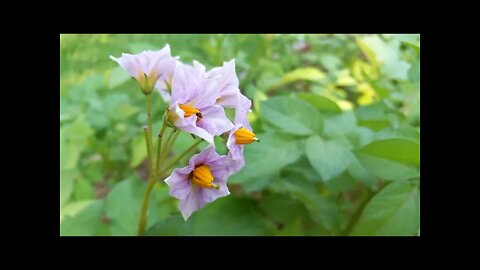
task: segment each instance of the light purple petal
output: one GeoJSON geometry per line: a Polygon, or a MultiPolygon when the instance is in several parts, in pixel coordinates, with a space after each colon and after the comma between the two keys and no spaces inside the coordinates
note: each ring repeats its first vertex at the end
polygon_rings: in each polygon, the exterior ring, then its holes
{"type": "Polygon", "coordinates": [[[159,79],[156,84],[155,87],[158,91],[162,97],[163,100],[168,103],[171,99],[171,95],[168,89],[166,82],[163,80],[159,79]]]}
{"type": "Polygon", "coordinates": [[[203,164],[207,165],[212,162],[220,158],[220,156],[216,153],[215,148],[213,144],[211,144],[208,146],[199,153],[191,157],[190,161],[189,162],[189,166],[193,168],[198,165],[203,164]]]}
{"type": "Polygon", "coordinates": [[[180,200],[185,200],[191,191],[192,184],[189,178],[189,174],[193,171],[194,167],[190,166],[185,167],[180,169],[176,169],[172,172],[170,176],[164,180],[169,187],[169,194],[174,197],[180,200]]]}
{"type": "Polygon", "coordinates": [[[202,208],[206,203],[203,198],[203,196],[201,188],[197,187],[194,184],[191,192],[190,192],[185,200],[180,200],[180,202],[178,208],[182,214],[183,218],[186,220],[190,217],[193,212],[197,210],[202,208]]]}
{"type": "Polygon", "coordinates": [[[188,102],[195,93],[195,89],[196,87],[191,78],[192,74],[191,68],[188,68],[188,66],[179,62],[176,64],[175,71],[173,77],[172,83],[171,104],[176,102],[179,104],[184,104],[188,102]]]}
{"type": "Polygon", "coordinates": [[[236,124],[240,124],[245,127],[251,131],[252,131],[252,129],[249,122],[247,118],[247,115],[250,110],[252,103],[247,97],[240,93],[237,97],[237,103],[235,111],[235,118],[234,123],[236,124]]]}
{"type": "Polygon", "coordinates": [[[202,128],[197,126],[197,116],[193,115],[189,117],[184,118],[184,111],[179,107],[177,103],[173,103],[170,108],[170,111],[176,115],[176,118],[174,122],[174,125],[183,131],[196,135],[201,138],[212,144],[213,144],[213,135],[208,132],[202,128]]]}
{"type": "Polygon", "coordinates": [[[131,77],[137,78],[138,73],[137,70],[141,70],[141,68],[140,68],[135,60],[135,56],[134,55],[122,53],[122,56],[118,58],[111,56],[110,57],[112,60],[116,62],[124,69],[129,73],[131,77]]]}
{"type": "Polygon", "coordinates": [[[230,120],[226,117],[223,107],[217,105],[213,105],[201,111],[203,118],[197,122],[197,125],[213,135],[219,135],[230,130],[234,127],[230,120]]]}
{"type": "Polygon", "coordinates": [[[207,73],[207,78],[214,78],[219,77],[219,81],[218,85],[220,94],[220,97],[216,100],[216,104],[226,107],[235,107],[237,103],[236,97],[240,92],[238,88],[239,86],[239,81],[235,71],[235,59],[228,62],[224,62],[223,66],[221,67],[214,68],[207,73]]]}
{"type": "Polygon", "coordinates": [[[199,79],[201,83],[196,90],[195,97],[188,101],[195,107],[201,110],[210,106],[214,105],[216,101],[220,96],[219,87],[219,78],[209,79],[205,79],[204,77],[199,79]]]}
{"type": "Polygon", "coordinates": [[[206,165],[210,166],[209,167],[215,179],[221,182],[226,182],[229,177],[240,170],[243,166],[242,161],[244,160],[234,160],[227,156],[224,155],[206,165]]]}
{"type": "Polygon", "coordinates": [[[229,195],[230,193],[227,186],[225,181],[214,181],[214,183],[220,186],[220,190],[219,188],[218,190],[214,188],[210,189],[203,189],[201,190],[201,194],[203,202],[208,203],[212,202],[219,198],[229,195]]]}
{"type": "Polygon", "coordinates": [[[155,68],[157,74],[157,78],[165,75],[166,76],[171,75],[173,72],[176,60],[170,54],[170,48],[168,44],[160,50],[156,51],[147,50],[137,54],[128,54],[122,53],[121,57],[117,58],[110,56],[111,59],[115,61],[130,74],[134,78],[138,79],[138,76],[143,76],[144,72],[148,77],[155,68]]]}
{"type": "Polygon", "coordinates": [[[239,144],[236,144],[236,138],[234,134],[239,128],[243,127],[243,125],[241,124],[236,124],[234,128],[229,133],[228,139],[226,145],[229,150],[229,157],[235,160],[242,160],[242,162],[244,158],[243,155],[243,145],[239,144]]]}

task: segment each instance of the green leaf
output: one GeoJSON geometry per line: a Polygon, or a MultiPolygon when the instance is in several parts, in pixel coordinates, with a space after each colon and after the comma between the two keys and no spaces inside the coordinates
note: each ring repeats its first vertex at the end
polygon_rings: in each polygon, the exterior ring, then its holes
{"type": "Polygon", "coordinates": [[[65,126],[61,131],[67,140],[78,141],[82,141],[86,139],[90,136],[93,135],[94,131],[90,126],[88,122],[83,118],[85,117],[78,117],[74,122],[69,125],[65,126]]]}
{"type": "Polygon", "coordinates": [[[237,198],[233,196],[228,196],[219,199],[193,214],[194,219],[191,220],[195,236],[196,235],[269,235],[273,234],[274,226],[272,223],[263,217],[257,207],[257,202],[251,199],[243,198],[237,198]]]}
{"type": "Polygon", "coordinates": [[[139,164],[147,158],[147,151],[146,146],[145,137],[146,136],[143,135],[135,137],[132,141],[131,144],[131,156],[130,167],[133,168],[137,167],[139,164]]]}
{"type": "Polygon", "coordinates": [[[85,200],[93,199],[94,197],[94,190],[90,182],[82,178],[80,178],[75,181],[74,186],[74,190],[73,194],[74,198],[78,201],[85,200]]]}
{"type": "Polygon", "coordinates": [[[353,155],[348,148],[343,147],[331,141],[325,141],[319,136],[313,136],[307,139],[306,144],[305,143],[306,154],[312,166],[322,178],[325,182],[338,175],[345,170],[354,159],[353,155]]]}
{"type": "Polygon", "coordinates": [[[280,223],[286,224],[293,220],[297,217],[302,215],[307,214],[306,210],[302,204],[298,201],[285,194],[273,193],[275,194],[268,194],[267,196],[263,197],[259,204],[259,206],[263,212],[265,212],[270,219],[280,223]]]}
{"type": "Polygon", "coordinates": [[[394,182],[388,185],[384,188],[369,201],[365,207],[360,218],[353,229],[351,235],[364,235],[387,236],[396,235],[411,236],[416,235],[419,228],[420,211],[419,206],[419,191],[416,183],[408,181],[402,182],[394,182]]]}
{"type": "Polygon", "coordinates": [[[306,67],[302,68],[299,68],[292,71],[282,76],[282,83],[285,84],[291,83],[291,82],[299,80],[315,81],[319,81],[325,77],[325,73],[318,69],[319,68],[310,67],[306,67]]]}
{"type": "Polygon", "coordinates": [[[271,185],[272,190],[279,193],[286,192],[290,194],[295,199],[302,202],[305,206],[313,220],[323,226],[332,233],[339,225],[339,210],[337,206],[330,201],[320,195],[318,188],[312,183],[294,174],[288,174],[290,175],[285,175],[280,178],[271,185]]]}
{"type": "Polygon", "coordinates": [[[321,114],[310,104],[302,100],[283,96],[271,98],[261,104],[261,115],[266,121],[279,128],[284,132],[296,135],[310,135],[320,133],[323,128],[323,122],[321,114]]]}
{"type": "Polygon", "coordinates": [[[408,165],[420,165],[420,148],[418,143],[409,140],[401,139],[395,139],[390,139],[380,140],[376,141],[364,146],[357,150],[357,152],[376,157],[397,162],[408,165]]]}
{"type": "Polygon", "coordinates": [[[300,99],[301,99],[311,104],[312,105],[320,111],[325,112],[333,112],[337,113],[342,112],[341,108],[338,106],[336,102],[329,98],[325,96],[320,95],[311,93],[301,93],[297,95],[300,99]]]}
{"type": "Polygon", "coordinates": [[[121,85],[127,81],[131,78],[127,71],[120,67],[121,66],[116,66],[111,72],[108,85],[109,88],[112,89],[116,87],[121,85]]]}
{"type": "Polygon", "coordinates": [[[72,170],[61,170],[60,173],[60,206],[64,205],[69,199],[73,191],[74,181],[75,177],[79,176],[78,175],[78,171],[74,169],[70,169],[72,170]]]}
{"type": "Polygon", "coordinates": [[[378,177],[389,180],[404,180],[418,175],[418,168],[420,160],[419,153],[419,144],[410,140],[400,139],[388,139],[384,140],[375,141],[356,150],[355,153],[358,159],[366,169],[378,177]]]}
{"type": "Polygon", "coordinates": [[[401,127],[395,128],[390,128],[384,129],[380,131],[375,135],[375,139],[377,140],[393,138],[399,138],[404,139],[411,140],[417,143],[420,143],[420,133],[418,128],[411,127],[409,126],[405,126],[401,127]]]}
{"type": "Polygon", "coordinates": [[[351,176],[356,180],[362,183],[366,186],[372,188],[377,183],[378,179],[378,177],[377,177],[367,170],[365,168],[358,160],[355,156],[355,160],[349,165],[347,169],[351,176]]]}
{"type": "Polygon", "coordinates": [[[60,229],[60,234],[64,236],[89,236],[94,235],[98,226],[100,225],[103,208],[103,201],[99,200],[88,200],[73,203],[68,205],[61,210],[60,229]]]}
{"type": "MultiPolygon", "coordinates": [[[[136,235],[140,214],[141,206],[146,185],[135,176],[121,182],[114,187],[108,195],[106,203],[106,210],[108,218],[111,220],[111,231],[112,235],[136,235]]],[[[147,229],[155,223],[164,219],[168,216],[169,210],[169,206],[160,202],[167,198],[167,188],[164,184],[162,188],[158,187],[153,189],[150,199],[148,208],[147,229]]]]}
{"type": "Polygon", "coordinates": [[[245,183],[260,177],[265,177],[274,174],[284,167],[296,161],[301,155],[303,151],[300,143],[288,137],[270,133],[263,133],[256,136],[262,140],[258,143],[249,144],[244,146],[245,167],[240,171],[229,178],[229,183],[245,183]],[[275,159],[275,163],[271,161],[275,159]]]}
{"type": "Polygon", "coordinates": [[[189,236],[193,234],[193,230],[191,222],[186,222],[181,215],[174,215],[176,216],[171,216],[164,220],[157,223],[148,229],[145,233],[145,235],[150,236],[189,236]]]}
{"type": "Polygon", "coordinates": [[[375,131],[378,131],[382,129],[390,127],[390,122],[387,116],[388,113],[385,104],[381,102],[376,103],[366,106],[362,106],[357,108],[355,112],[358,120],[358,125],[367,127],[375,131]]]}

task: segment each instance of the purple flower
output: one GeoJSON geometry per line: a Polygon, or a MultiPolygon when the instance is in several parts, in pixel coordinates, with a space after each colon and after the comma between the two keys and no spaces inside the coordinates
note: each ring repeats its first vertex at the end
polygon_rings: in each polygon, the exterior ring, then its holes
{"type": "Polygon", "coordinates": [[[186,167],[175,169],[168,178],[164,180],[170,188],[169,194],[180,200],[179,209],[186,221],[193,212],[204,207],[208,203],[215,201],[218,198],[226,196],[230,193],[226,184],[228,177],[236,172],[233,160],[224,155],[220,156],[216,153],[213,145],[211,145],[199,153],[193,156],[186,167]]]}
{"type": "Polygon", "coordinates": [[[235,107],[237,103],[237,97],[240,93],[239,88],[239,81],[235,69],[235,59],[228,62],[224,62],[222,67],[217,67],[212,69],[206,73],[206,78],[218,78],[218,85],[220,94],[215,103],[224,107],[235,107]]]}
{"type": "Polygon", "coordinates": [[[154,85],[160,82],[168,82],[171,78],[175,69],[176,59],[171,56],[168,43],[165,47],[157,51],[145,51],[138,54],[130,54],[122,53],[122,57],[116,58],[110,55],[110,58],[116,62],[132,76],[137,82],[141,90],[146,94],[150,94],[153,90],[154,85]]]}
{"type": "Polygon", "coordinates": [[[229,150],[228,156],[233,160],[237,161],[236,164],[236,168],[237,170],[241,169],[244,165],[243,149],[243,145],[251,143],[255,141],[259,141],[255,134],[254,134],[247,118],[247,114],[250,110],[252,102],[248,98],[241,94],[237,95],[237,99],[235,115],[235,121],[234,119],[235,127],[229,132],[228,139],[226,145],[229,150]]]}
{"type": "Polygon", "coordinates": [[[186,65],[178,62],[175,71],[172,84],[172,92],[168,118],[177,127],[182,130],[196,135],[213,144],[213,136],[218,135],[230,130],[234,127],[230,120],[226,116],[223,107],[215,104],[217,99],[220,95],[220,82],[219,77],[211,78],[206,77],[205,67],[194,60],[193,66],[186,65]]]}

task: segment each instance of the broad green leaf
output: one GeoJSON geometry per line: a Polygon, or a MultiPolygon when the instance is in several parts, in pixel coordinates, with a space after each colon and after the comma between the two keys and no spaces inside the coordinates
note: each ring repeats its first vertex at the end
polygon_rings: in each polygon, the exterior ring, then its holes
{"type": "Polygon", "coordinates": [[[312,166],[322,178],[324,181],[328,181],[345,170],[354,159],[353,155],[348,148],[343,147],[331,141],[325,141],[319,136],[311,136],[306,142],[305,147],[307,156],[312,166]]]}
{"type": "Polygon", "coordinates": [[[286,167],[282,170],[282,172],[298,174],[298,175],[302,175],[305,179],[311,182],[316,183],[322,182],[322,178],[312,166],[306,155],[302,155],[300,159],[299,159],[294,163],[286,167]]]}
{"type": "Polygon", "coordinates": [[[420,165],[420,149],[419,144],[410,140],[400,139],[392,138],[394,139],[390,139],[380,140],[376,141],[364,146],[357,150],[358,153],[360,153],[375,157],[393,161],[408,165],[420,165]]]}
{"type": "Polygon", "coordinates": [[[289,196],[284,194],[273,193],[275,194],[269,194],[260,201],[259,206],[262,210],[270,219],[281,223],[286,224],[297,217],[302,215],[307,214],[306,210],[302,204],[298,201],[293,199],[289,196]]]}
{"type": "Polygon", "coordinates": [[[378,131],[385,128],[390,127],[390,122],[387,116],[387,109],[384,103],[379,102],[377,103],[371,104],[367,106],[362,106],[357,108],[355,112],[357,118],[357,122],[359,126],[364,126],[369,128],[375,131],[378,131]]]}
{"type": "Polygon", "coordinates": [[[261,104],[261,115],[264,120],[279,128],[284,132],[296,135],[310,135],[320,133],[323,128],[323,122],[321,114],[310,104],[302,100],[283,96],[271,98],[261,104]]]}
{"type": "Polygon", "coordinates": [[[325,77],[325,73],[318,69],[313,67],[307,67],[303,68],[299,68],[292,71],[286,74],[282,77],[282,83],[285,84],[291,83],[291,82],[299,80],[318,81],[319,81],[325,77]]]}
{"type": "Polygon", "coordinates": [[[243,198],[237,198],[233,196],[228,196],[223,198],[218,199],[214,202],[209,204],[202,209],[193,214],[194,219],[191,220],[195,235],[269,235],[273,234],[274,224],[263,217],[257,207],[257,202],[251,199],[243,198]]]}
{"type": "Polygon", "coordinates": [[[342,112],[341,108],[338,106],[336,102],[329,98],[325,96],[315,94],[311,93],[301,93],[297,95],[297,96],[301,99],[309,103],[319,110],[319,111],[326,112],[333,112],[337,113],[342,112]]]}
{"type": "Polygon", "coordinates": [[[401,182],[394,182],[388,185],[384,188],[369,201],[365,207],[360,218],[353,229],[350,235],[368,235],[385,236],[398,235],[411,236],[416,235],[419,228],[420,218],[419,200],[420,196],[417,184],[410,181],[405,181],[401,182]]]}
{"type": "Polygon", "coordinates": [[[376,183],[379,179],[365,168],[358,160],[356,156],[355,159],[348,167],[347,170],[354,179],[362,183],[366,186],[372,188],[376,183]]]}
{"type": "Polygon", "coordinates": [[[174,215],[176,216],[171,216],[162,221],[158,222],[149,228],[145,233],[145,235],[150,236],[189,236],[193,234],[193,230],[191,222],[185,221],[181,215],[174,215]]]}
{"type": "MultiPolygon", "coordinates": [[[[138,177],[132,177],[117,184],[109,193],[106,202],[106,212],[108,217],[111,221],[111,229],[112,235],[136,235],[140,214],[141,206],[146,185],[146,184],[138,179],[138,177]]],[[[160,202],[167,198],[167,187],[162,185],[162,188],[154,188],[150,197],[147,220],[147,229],[157,222],[166,218],[169,212],[169,206],[160,202]]]]}
{"type": "Polygon", "coordinates": [[[103,201],[99,200],[88,200],[73,203],[66,206],[61,210],[60,231],[60,235],[65,236],[89,236],[94,235],[97,228],[100,225],[103,208],[103,201]]]}
{"type": "Polygon", "coordinates": [[[266,177],[275,173],[282,169],[284,167],[296,161],[302,154],[303,150],[299,142],[292,139],[292,138],[271,133],[264,133],[257,135],[261,142],[249,144],[244,146],[244,150],[245,166],[242,170],[230,177],[229,183],[243,183],[261,177],[266,177]],[[271,161],[275,159],[275,163],[271,161]]]}
{"type": "Polygon", "coordinates": [[[387,139],[373,142],[356,150],[355,153],[358,159],[367,170],[378,177],[388,180],[404,180],[418,175],[419,155],[419,145],[413,141],[402,139],[387,139]]]}
{"type": "Polygon", "coordinates": [[[395,128],[390,128],[384,129],[380,131],[375,135],[375,139],[377,140],[393,138],[399,138],[404,139],[411,140],[417,143],[420,143],[420,133],[418,128],[411,127],[409,126],[405,126],[401,127],[395,128]]]}

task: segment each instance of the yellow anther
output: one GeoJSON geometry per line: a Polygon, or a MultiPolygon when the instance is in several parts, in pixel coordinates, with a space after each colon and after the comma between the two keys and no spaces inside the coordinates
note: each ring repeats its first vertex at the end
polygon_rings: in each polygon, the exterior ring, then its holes
{"type": "Polygon", "coordinates": [[[236,143],[239,144],[247,144],[251,143],[255,141],[259,141],[259,140],[253,132],[243,127],[239,129],[234,133],[236,139],[236,143]]]}

